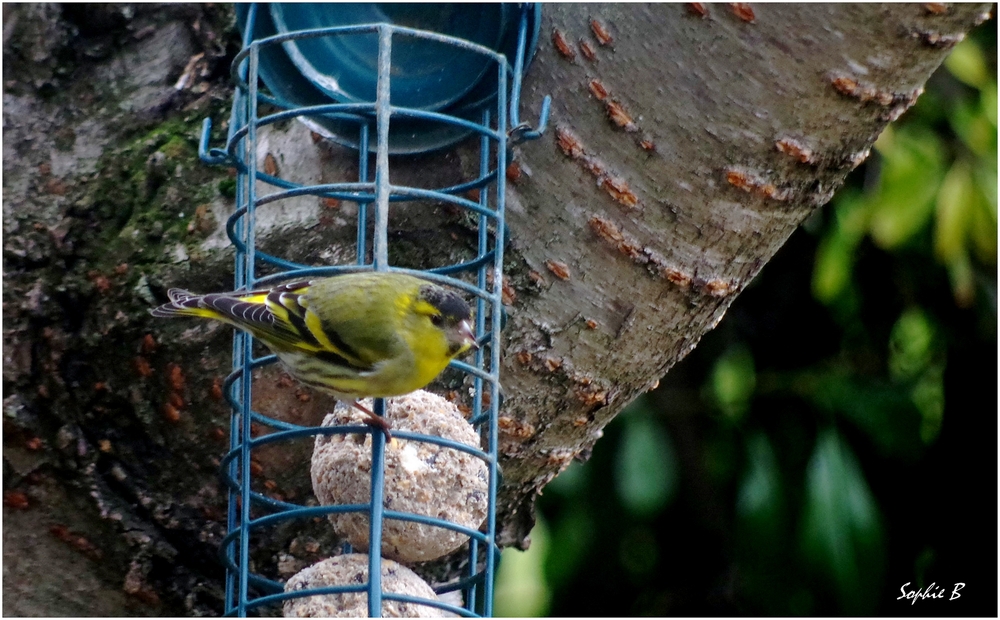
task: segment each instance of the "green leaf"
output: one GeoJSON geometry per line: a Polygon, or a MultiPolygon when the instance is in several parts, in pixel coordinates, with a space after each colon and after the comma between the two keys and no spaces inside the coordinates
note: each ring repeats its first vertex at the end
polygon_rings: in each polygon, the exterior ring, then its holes
{"type": "Polygon", "coordinates": [[[961,308],[970,308],[975,300],[975,274],[969,256],[965,254],[961,254],[946,264],[956,305],[961,308]]]}
{"type": "Polygon", "coordinates": [[[818,300],[828,305],[847,291],[851,284],[857,246],[867,231],[868,227],[869,210],[859,192],[847,188],[835,197],[833,203],[833,219],[826,234],[819,243],[813,272],[812,283],[813,296],[818,300]]]}
{"type": "Polygon", "coordinates": [[[928,369],[916,384],[911,392],[911,397],[922,417],[920,429],[921,439],[928,445],[934,442],[939,434],[942,422],[945,403],[945,394],[943,376],[944,364],[938,364],[928,369]]]}
{"type": "Polygon", "coordinates": [[[977,43],[971,39],[967,38],[956,46],[945,60],[944,65],[953,76],[966,84],[975,88],[981,88],[991,80],[991,73],[987,67],[985,58],[977,43]]]}
{"type": "MultiPolygon", "coordinates": [[[[757,432],[747,441],[746,468],[737,492],[736,503],[736,540],[742,582],[746,583],[745,589],[765,615],[808,615],[812,603],[801,605],[793,602],[794,595],[789,592],[791,585],[788,578],[789,552],[795,550],[788,534],[788,519],[785,495],[779,465],[768,436],[762,432],[757,432]],[[778,591],[785,593],[777,598],[773,594],[778,591]]],[[[794,580],[801,589],[802,585],[797,575],[794,580]]]]}
{"type": "Polygon", "coordinates": [[[550,546],[547,526],[539,513],[530,535],[531,543],[528,551],[522,551],[509,547],[503,550],[497,574],[494,602],[494,616],[499,617],[541,617],[547,615],[552,595],[543,570],[550,546]]]}
{"type": "Polygon", "coordinates": [[[843,613],[870,615],[883,595],[881,585],[884,563],[883,535],[879,511],[862,471],[850,449],[833,429],[821,432],[807,469],[805,501],[800,539],[801,550],[807,563],[817,574],[819,586],[830,590],[838,600],[843,613]]]}
{"type": "Polygon", "coordinates": [[[614,476],[617,492],[627,510],[640,517],[647,517],[655,514],[667,504],[674,494],[676,485],[676,459],[673,447],[664,429],[650,415],[632,415],[626,417],[624,432],[615,461],[614,476]]]}
{"type": "Polygon", "coordinates": [[[947,264],[966,253],[967,232],[976,200],[974,182],[969,165],[963,160],[957,160],[945,176],[937,195],[937,203],[935,213],[934,244],[936,255],[942,263],[947,264]]]}
{"type": "Polygon", "coordinates": [[[742,417],[749,407],[756,385],[756,377],[753,357],[749,350],[744,347],[740,346],[728,351],[717,360],[713,368],[711,379],[711,391],[717,405],[730,419],[737,420],[742,417]]]}
{"type": "Polygon", "coordinates": [[[973,173],[976,191],[980,198],[975,204],[971,216],[970,229],[974,254],[985,265],[997,265],[997,167],[995,156],[992,161],[986,160],[980,160],[973,173]]]}
{"type": "Polygon", "coordinates": [[[938,192],[935,212],[934,245],[936,258],[947,267],[956,304],[961,307],[970,307],[975,297],[975,277],[971,260],[972,254],[984,265],[991,266],[996,265],[997,241],[996,192],[996,167],[982,162],[975,166],[962,157],[956,161],[946,175],[938,192]]]}
{"type": "Polygon", "coordinates": [[[984,117],[996,128],[997,126],[998,101],[997,90],[997,85],[995,80],[991,81],[982,88],[980,98],[981,107],[984,117]]]}
{"type": "Polygon", "coordinates": [[[991,150],[995,151],[996,139],[996,126],[979,105],[967,98],[962,98],[955,102],[948,117],[949,123],[965,145],[978,156],[984,156],[991,150]]]}
{"type": "Polygon", "coordinates": [[[746,535],[741,537],[751,544],[759,555],[769,555],[768,551],[775,552],[782,547],[780,540],[785,534],[784,501],[778,463],[768,438],[764,433],[756,433],[748,443],[748,467],[738,490],[736,506],[736,514],[746,535]]]}
{"type": "Polygon", "coordinates": [[[934,201],[943,172],[942,147],[939,138],[931,131],[905,128],[892,132],[886,131],[875,145],[882,157],[882,170],[878,189],[869,202],[871,213],[869,231],[875,243],[884,249],[891,250],[903,245],[925,226],[933,213],[934,201]]]}
{"type": "Polygon", "coordinates": [[[812,279],[812,289],[813,295],[818,301],[828,304],[841,295],[851,284],[856,244],[837,228],[833,228],[826,237],[822,239],[818,245],[812,279]]]}
{"type": "Polygon", "coordinates": [[[941,355],[935,327],[921,308],[915,307],[905,311],[895,323],[890,334],[888,364],[891,378],[900,381],[914,379],[925,371],[934,357],[941,355]]]}

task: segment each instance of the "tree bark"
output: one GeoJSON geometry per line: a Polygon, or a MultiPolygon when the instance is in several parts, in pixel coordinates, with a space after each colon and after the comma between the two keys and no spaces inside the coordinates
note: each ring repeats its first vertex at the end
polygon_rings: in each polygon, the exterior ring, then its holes
{"type": "MultiPolygon", "coordinates": [[[[222,229],[231,207],[227,171],[200,166],[195,156],[199,122],[207,114],[222,128],[231,98],[227,67],[236,48],[231,9],[206,5],[138,6],[4,5],[4,513],[17,530],[5,529],[5,593],[17,614],[212,614],[220,612],[221,571],[212,561],[224,531],[225,498],[216,481],[218,460],[226,448],[228,410],[218,388],[229,367],[230,331],[216,326],[155,323],[145,312],[169,285],[204,291],[229,288],[232,256],[222,229]],[[95,595],[88,600],[69,594],[75,588],[95,595]],[[74,562],[66,544],[87,560],[74,562]],[[38,590],[50,596],[16,596],[38,590]]],[[[676,5],[546,4],[537,55],[524,84],[522,119],[535,119],[545,94],[553,97],[551,127],[540,140],[519,146],[508,186],[506,272],[511,302],[504,336],[500,446],[504,479],[498,513],[503,545],[526,546],[534,495],[575,458],[585,458],[605,425],[696,345],[799,224],[830,198],[885,126],[913,104],[923,84],[965,32],[984,19],[985,5],[676,5]]],[[[267,210],[257,229],[264,250],[317,265],[351,262],[355,207],[304,197],[267,210]]],[[[420,268],[467,255],[476,237],[461,215],[433,205],[392,211],[390,246],[392,264],[420,268]]],[[[260,152],[287,178],[315,183],[354,179],[356,154],[313,139],[301,125],[293,123],[262,130],[260,152]]],[[[469,179],[479,165],[473,144],[442,153],[392,160],[393,181],[431,187],[469,179]]],[[[254,408],[312,421],[331,405],[265,369],[256,385],[254,408]]],[[[308,446],[261,453],[263,474],[289,498],[308,498],[308,446]]],[[[309,533],[279,531],[259,545],[281,571],[309,561],[309,533]]]]}

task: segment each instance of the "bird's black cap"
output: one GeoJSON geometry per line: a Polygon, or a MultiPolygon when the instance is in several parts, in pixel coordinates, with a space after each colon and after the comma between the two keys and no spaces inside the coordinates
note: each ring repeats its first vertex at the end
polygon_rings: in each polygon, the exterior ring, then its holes
{"type": "Polygon", "coordinates": [[[433,285],[422,286],[420,293],[421,297],[440,311],[443,316],[453,318],[456,322],[471,319],[471,312],[467,303],[455,292],[433,285]]]}

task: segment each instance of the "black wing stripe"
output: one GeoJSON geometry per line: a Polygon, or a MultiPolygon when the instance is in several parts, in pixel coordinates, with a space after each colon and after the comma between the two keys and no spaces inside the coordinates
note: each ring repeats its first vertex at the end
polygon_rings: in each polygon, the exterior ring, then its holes
{"type": "Polygon", "coordinates": [[[342,356],[332,351],[323,349],[314,353],[315,357],[320,360],[338,366],[346,367],[359,372],[370,372],[374,368],[370,367],[357,366],[342,356]]]}
{"type": "Polygon", "coordinates": [[[291,324],[298,336],[311,345],[319,348],[320,344],[313,334],[307,327],[304,320],[304,310],[298,302],[298,295],[291,293],[282,291],[283,287],[278,287],[269,293],[267,299],[268,302],[285,308],[288,320],[291,324]]]}
{"type": "Polygon", "coordinates": [[[329,328],[321,322],[324,333],[332,344],[343,353],[356,359],[362,359],[359,353],[352,347],[345,342],[337,331],[329,328]]]}
{"type": "MultiPolygon", "coordinates": [[[[305,340],[318,347],[322,346],[312,332],[305,323],[305,315],[307,310],[300,302],[301,295],[293,292],[307,288],[313,281],[299,281],[275,287],[268,295],[268,301],[285,307],[288,311],[288,319],[305,340]]],[[[362,359],[358,352],[341,338],[340,334],[322,324],[323,333],[335,347],[345,355],[357,360],[362,359]]],[[[341,355],[331,351],[331,354],[342,360],[344,364],[356,369],[370,370],[370,367],[361,367],[350,363],[341,355]]]]}

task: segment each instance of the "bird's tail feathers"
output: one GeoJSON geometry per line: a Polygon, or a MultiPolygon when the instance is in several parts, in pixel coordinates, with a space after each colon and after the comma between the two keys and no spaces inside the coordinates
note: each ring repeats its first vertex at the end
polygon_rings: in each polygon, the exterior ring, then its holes
{"type": "Polygon", "coordinates": [[[182,303],[201,296],[193,293],[184,289],[174,288],[168,289],[167,295],[171,302],[178,303],[182,303]]]}
{"type": "Polygon", "coordinates": [[[173,288],[168,290],[169,303],[150,310],[151,314],[156,317],[194,316],[208,318],[217,318],[217,312],[204,307],[202,303],[204,296],[195,294],[186,290],[173,288]]]}

